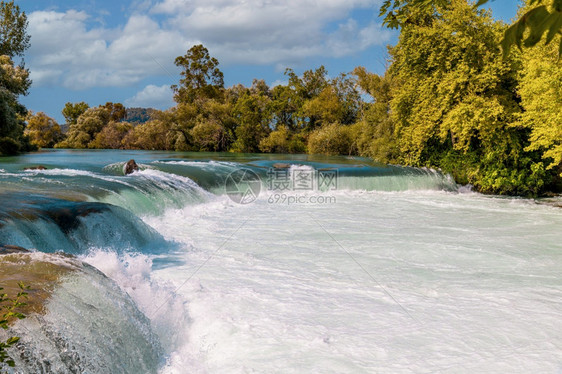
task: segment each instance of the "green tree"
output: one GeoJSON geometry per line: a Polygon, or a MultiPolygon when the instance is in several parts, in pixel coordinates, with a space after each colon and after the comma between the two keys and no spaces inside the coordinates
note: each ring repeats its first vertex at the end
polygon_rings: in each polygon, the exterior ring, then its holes
{"type": "Polygon", "coordinates": [[[203,105],[202,109],[197,117],[195,126],[191,129],[190,134],[193,140],[193,143],[197,150],[202,151],[227,151],[232,143],[234,136],[234,132],[237,124],[232,112],[232,105],[227,102],[219,102],[215,100],[208,100],[203,105]]]}
{"type": "Polygon", "coordinates": [[[401,163],[417,166],[437,166],[453,173],[458,181],[471,183],[484,192],[516,194],[537,194],[543,189],[544,168],[532,155],[524,152],[528,135],[515,121],[520,112],[516,90],[515,61],[502,60],[498,43],[503,29],[501,24],[492,21],[489,13],[477,10],[464,0],[451,0],[444,6],[434,6],[428,14],[417,13],[416,17],[422,21],[403,25],[399,41],[396,47],[391,49],[392,62],[389,71],[397,85],[391,101],[391,115],[396,127],[401,163]]]}
{"type": "Polygon", "coordinates": [[[0,8],[0,154],[11,154],[31,149],[29,142],[23,135],[25,124],[23,120],[27,112],[26,108],[18,102],[18,96],[27,94],[30,85],[29,72],[22,63],[16,66],[11,58],[18,56],[22,56],[28,47],[30,38],[27,34],[27,17],[13,1],[0,1],[0,8]]]}
{"type": "Polygon", "coordinates": [[[107,102],[103,107],[107,109],[109,111],[110,115],[110,121],[119,122],[124,120],[127,119],[127,112],[125,107],[120,103],[107,102]]]}
{"type": "Polygon", "coordinates": [[[270,125],[272,117],[270,107],[271,100],[268,95],[261,93],[253,93],[248,90],[245,94],[240,97],[233,109],[233,113],[238,125],[235,130],[236,140],[231,147],[234,152],[250,153],[258,152],[260,143],[271,131],[270,125]]]}
{"type": "Polygon", "coordinates": [[[294,115],[294,119],[298,127],[310,132],[320,124],[320,119],[317,115],[316,111],[312,112],[308,111],[304,104],[308,101],[313,100],[320,95],[329,84],[327,76],[327,72],[324,66],[321,66],[315,70],[306,70],[300,78],[292,69],[287,69],[285,73],[289,78],[288,86],[292,92],[290,98],[295,109],[294,115]]]}
{"type": "Polygon", "coordinates": [[[390,116],[390,105],[394,86],[392,77],[389,73],[382,76],[372,73],[367,72],[364,67],[357,67],[352,73],[356,75],[358,84],[362,91],[372,97],[372,102],[363,104],[363,114],[360,122],[359,133],[357,137],[358,148],[361,155],[371,157],[376,160],[383,163],[396,163],[399,155],[397,144],[398,141],[394,123],[390,116]]]}
{"type": "Polygon", "coordinates": [[[94,147],[93,141],[96,137],[110,121],[110,113],[108,109],[104,107],[88,108],[77,120],[76,124],[71,125],[68,132],[66,140],[56,145],[57,148],[73,148],[78,149],[94,147]]]}
{"type": "Polygon", "coordinates": [[[278,125],[276,130],[272,131],[268,136],[260,141],[259,147],[260,151],[268,153],[306,153],[306,147],[305,140],[300,133],[296,133],[292,131],[285,125],[278,125]]]}
{"type": "Polygon", "coordinates": [[[133,127],[130,123],[126,122],[120,122],[110,121],[102,130],[95,135],[95,139],[87,145],[89,148],[106,149],[124,149],[126,148],[124,140],[130,131],[132,131],[133,127]]]}
{"type": "Polygon", "coordinates": [[[26,14],[20,10],[19,6],[14,4],[14,1],[0,1],[0,55],[4,55],[12,58],[16,56],[23,56],[24,52],[29,48],[30,37],[27,33],[27,29],[28,23],[26,14]]]}
{"type": "MultiPolygon", "coordinates": [[[[528,0],[526,11],[520,14],[519,19],[505,30],[501,43],[505,59],[508,55],[514,44],[521,50],[522,46],[529,47],[536,46],[546,33],[545,43],[549,44],[562,30],[562,0],[528,0]]],[[[381,6],[379,16],[383,17],[383,24],[391,28],[398,28],[413,24],[420,25],[427,21],[431,21],[432,17],[439,9],[448,6],[450,0],[385,0],[381,6]]],[[[477,0],[473,7],[478,7],[489,2],[489,0],[477,0]]],[[[558,54],[562,57],[562,42],[558,48],[558,54]]]]}
{"type": "Polygon", "coordinates": [[[63,134],[59,125],[54,119],[41,112],[34,114],[30,112],[26,117],[27,125],[24,134],[29,137],[31,143],[40,148],[51,148],[63,139],[63,134]]]}
{"type": "Polygon", "coordinates": [[[187,51],[186,55],[175,58],[175,65],[183,69],[181,75],[180,84],[171,86],[174,92],[174,100],[179,103],[192,103],[198,99],[216,99],[221,97],[224,86],[224,81],[223,74],[218,67],[219,63],[217,59],[210,56],[208,50],[202,45],[195,45],[187,51]]]}
{"type": "Polygon", "coordinates": [[[85,102],[73,103],[67,102],[62,110],[62,115],[64,116],[67,125],[71,125],[76,124],[78,119],[85,111],[89,109],[89,105],[85,102]]]}
{"type": "Polygon", "coordinates": [[[356,143],[354,139],[355,129],[350,125],[346,126],[335,123],[325,125],[311,132],[308,138],[308,153],[314,154],[335,155],[353,155],[357,153],[356,143]]]}
{"type": "MultiPolygon", "coordinates": [[[[556,45],[552,43],[538,45],[533,48],[526,50],[522,57],[522,68],[519,80],[519,93],[521,97],[521,104],[524,109],[520,120],[521,125],[531,130],[530,143],[526,150],[540,152],[549,170],[556,170],[558,175],[562,170],[562,89],[560,85],[562,78],[562,66],[558,56],[558,50],[556,45]]],[[[557,36],[557,41],[561,40],[561,36],[557,36]]]]}
{"type": "Polygon", "coordinates": [[[28,110],[18,102],[18,96],[27,94],[31,82],[29,79],[29,71],[21,66],[15,66],[12,60],[7,55],[0,56],[0,154],[11,154],[28,149],[28,141],[23,135],[25,124],[23,120],[28,110]]]}
{"type": "Polygon", "coordinates": [[[123,146],[127,149],[161,150],[174,150],[174,146],[176,139],[175,133],[171,132],[166,123],[161,120],[155,119],[136,126],[123,138],[123,146]]]}

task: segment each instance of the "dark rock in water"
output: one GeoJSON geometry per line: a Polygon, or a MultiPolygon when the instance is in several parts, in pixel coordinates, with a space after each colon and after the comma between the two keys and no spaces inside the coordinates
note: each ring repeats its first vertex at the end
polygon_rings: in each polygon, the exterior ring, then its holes
{"type": "Polygon", "coordinates": [[[47,170],[47,168],[46,167],[42,165],[38,165],[38,166],[27,167],[23,169],[25,170],[47,170]]]}
{"type": "Polygon", "coordinates": [[[30,251],[24,248],[18,246],[8,245],[4,245],[0,244],[0,255],[10,254],[19,253],[29,253],[30,251]]]}
{"type": "Polygon", "coordinates": [[[102,213],[109,210],[108,206],[98,203],[85,203],[81,204],[66,204],[62,206],[49,206],[41,215],[48,217],[65,233],[69,233],[75,229],[81,224],[80,217],[86,217],[91,214],[102,213]]]}
{"type": "Polygon", "coordinates": [[[139,170],[139,168],[134,159],[130,159],[124,166],[124,167],[123,171],[125,175],[128,175],[133,173],[134,172],[139,170]]]}

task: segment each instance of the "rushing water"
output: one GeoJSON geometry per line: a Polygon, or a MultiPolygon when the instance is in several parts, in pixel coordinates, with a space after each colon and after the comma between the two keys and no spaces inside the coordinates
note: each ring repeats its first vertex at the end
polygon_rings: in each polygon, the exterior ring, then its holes
{"type": "Polygon", "coordinates": [[[562,373],[562,216],[557,198],[547,201],[481,196],[433,170],[379,166],[362,158],[109,151],[53,151],[0,159],[0,244],[18,245],[44,252],[64,251],[99,269],[108,279],[90,270],[64,277],[51,295],[45,311],[28,328],[22,320],[16,330],[30,342],[38,336],[45,342],[27,354],[39,362],[60,366],[68,362],[96,373],[110,367],[112,372],[207,373],[418,373],[451,372],[562,373]],[[233,186],[229,174],[247,168],[262,179],[258,198],[247,204],[238,204],[225,193],[233,186]],[[124,177],[122,165],[133,157],[142,170],[124,177]],[[71,345],[76,359],[57,360],[71,345]],[[35,165],[46,165],[47,170],[22,170],[35,165]],[[114,336],[108,340],[100,329],[110,329],[114,336]],[[308,174],[314,183],[303,189],[308,174]],[[99,351],[83,341],[100,345],[99,351]],[[323,172],[334,179],[319,179],[323,172]]]}

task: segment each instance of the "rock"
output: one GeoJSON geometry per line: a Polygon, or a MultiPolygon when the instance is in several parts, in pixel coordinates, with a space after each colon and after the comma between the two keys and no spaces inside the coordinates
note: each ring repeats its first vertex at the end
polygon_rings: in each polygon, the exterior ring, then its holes
{"type": "MultiPolygon", "coordinates": [[[[24,300],[25,304],[17,310],[27,316],[33,313],[44,313],[46,302],[49,299],[57,284],[68,275],[84,266],[80,261],[62,254],[52,254],[37,252],[32,252],[20,247],[9,245],[0,245],[0,286],[4,289],[0,292],[8,294],[12,299],[20,291],[19,282],[31,288],[27,291],[29,297],[24,300]]],[[[16,318],[9,318],[9,324],[15,323],[16,318]]],[[[0,372],[3,372],[0,367],[0,372]]]]}
{"type": "Polygon", "coordinates": [[[139,168],[134,159],[130,159],[124,166],[123,171],[125,175],[128,175],[133,173],[134,172],[139,170],[139,168]]]}
{"type": "Polygon", "coordinates": [[[0,255],[10,254],[19,253],[29,253],[30,251],[24,248],[18,246],[8,245],[4,245],[0,244],[0,255]]]}
{"type": "Polygon", "coordinates": [[[47,170],[47,168],[45,166],[41,165],[36,165],[38,166],[33,166],[24,168],[24,170],[47,170]]]}
{"type": "Polygon", "coordinates": [[[280,169],[290,168],[291,165],[286,163],[275,163],[274,165],[273,163],[273,168],[280,169]]]}

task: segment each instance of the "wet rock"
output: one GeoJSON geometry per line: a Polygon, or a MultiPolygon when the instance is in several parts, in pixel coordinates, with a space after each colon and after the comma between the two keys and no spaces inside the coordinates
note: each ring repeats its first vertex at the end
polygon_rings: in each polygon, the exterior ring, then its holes
{"type": "Polygon", "coordinates": [[[41,165],[36,165],[38,166],[33,166],[24,168],[24,170],[47,170],[47,168],[45,166],[41,165]]]}
{"type": "MultiPolygon", "coordinates": [[[[20,247],[9,245],[0,245],[0,286],[3,288],[2,292],[13,298],[20,290],[18,283],[22,282],[25,285],[31,288],[27,290],[28,296],[24,301],[26,305],[22,306],[18,311],[26,315],[33,313],[42,313],[45,307],[45,303],[48,299],[56,286],[64,276],[79,269],[83,266],[79,261],[67,255],[57,254],[49,254],[38,252],[32,252],[20,247]]],[[[15,322],[15,318],[11,318],[9,322],[15,322]]]]}
{"type": "Polygon", "coordinates": [[[273,168],[279,169],[283,169],[290,168],[291,165],[286,163],[275,163],[274,165],[273,163],[273,168]]]}
{"type": "Polygon", "coordinates": [[[123,171],[125,175],[128,175],[133,173],[134,172],[139,170],[139,168],[134,159],[130,159],[124,166],[123,171]]]}
{"type": "Polygon", "coordinates": [[[30,251],[24,248],[18,246],[8,245],[4,245],[0,244],[0,255],[10,254],[19,253],[29,253],[30,251]]]}

